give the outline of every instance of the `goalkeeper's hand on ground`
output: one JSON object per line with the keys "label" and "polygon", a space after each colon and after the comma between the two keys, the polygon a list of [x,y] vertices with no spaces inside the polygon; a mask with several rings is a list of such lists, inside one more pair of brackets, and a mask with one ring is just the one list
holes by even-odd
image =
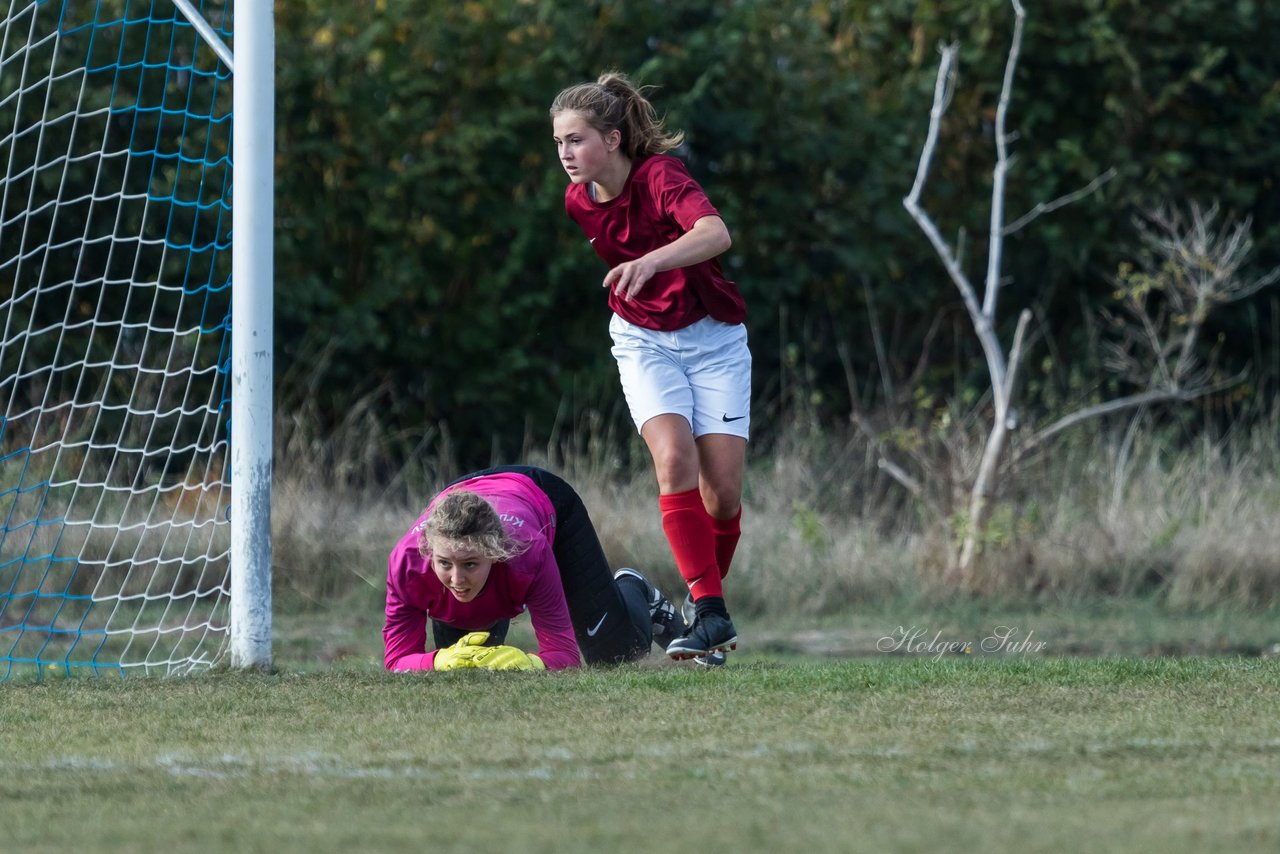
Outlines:
{"label": "goalkeeper's hand on ground", "polygon": [[545,664],[537,654],[531,654],[512,646],[498,645],[477,650],[472,659],[473,666],[485,669],[501,671],[517,671],[546,670]]}
{"label": "goalkeeper's hand on ground", "polygon": [[438,649],[435,656],[433,666],[435,670],[446,671],[467,668],[474,668],[478,666],[475,661],[476,656],[483,651],[497,648],[483,646],[490,634],[486,631],[468,633],[451,646]]}

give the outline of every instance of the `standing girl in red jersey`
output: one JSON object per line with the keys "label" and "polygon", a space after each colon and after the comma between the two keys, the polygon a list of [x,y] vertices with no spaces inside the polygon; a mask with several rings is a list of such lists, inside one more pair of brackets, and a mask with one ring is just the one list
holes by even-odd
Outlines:
{"label": "standing girl in red jersey", "polygon": [[605,73],[595,82],[576,85],[559,92],[550,109],[558,156],[570,180],[565,199],[567,214],[580,226],[592,247],[610,268],[603,281],[614,315],[609,326],[622,386],[633,419],[652,456],[657,477],[662,524],[680,572],[689,587],[695,615],[686,632],[666,647],[672,658],[706,658],[735,647],[738,638],[725,603],[722,585],[740,536],[741,492],[749,425],[751,359],[744,324],[745,302],[716,259],[732,245],[730,235],[718,212],[679,159],[666,153],[681,145],[683,134],[668,134],[642,91],[619,73]]}

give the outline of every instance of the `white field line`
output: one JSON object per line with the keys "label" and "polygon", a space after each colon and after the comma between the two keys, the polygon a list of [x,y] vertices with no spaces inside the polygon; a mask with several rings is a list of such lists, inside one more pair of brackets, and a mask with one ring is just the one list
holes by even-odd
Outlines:
{"label": "white field line", "polygon": [[[233,779],[284,773],[318,778],[444,780],[470,779],[487,781],[633,779],[638,773],[612,767],[595,770],[571,764],[579,759],[566,747],[551,747],[534,756],[535,765],[517,768],[490,764],[431,766],[415,763],[409,754],[403,763],[354,763],[340,757],[315,752],[267,758],[228,754],[208,758],[164,753],[148,761],[127,761],[88,756],[55,757],[33,766],[0,762],[0,773],[15,771],[58,771],[111,774],[159,771],[178,777]],[[831,761],[908,760],[936,750],[921,751],[895,744],[839,749],[806,742],[745,746],[731,753],[718,749],[714,754],[680,749],[674,745],[651,745],[637,753],[647,757],[679,756],[689,771],[729,774],[729,769],[714,770],[702,767],[704,760],[759,760],[775,757],[792,760],[799,756],[812,756],[824,764]],[[1267,753],[1280,751],[1280,738],[1252,741],[1186,740],[1174,738],[1131,738],[1086,743],[1082,751],[1087,755],[1119,753],[1184,754],[1238,750]],[[1012,758],[1081,750],[1079,743],[1038,739],[1009,743],[1002,748],[969,740],[958,741],[942,752]]]}
{"label": "white field line", "polygon": [[162,755],[149,762],[133,762],[81,756],[58,757],[35,766],[26,766],[23,770],[65,771],[73,773],[131,774],[158,771],[174,776],[216,779],[244,779],[259,775],[288,774],[317,778],[362,779],[456,780],[460,778],[490,781],[522,781],[526,780],[635,778],[634,772],[610,773],[585,769],[544,765],[522,768],[476,766],[468,768],[435,768],[410,764],[403,765],[353,764],[338,758],[314,754],[264,759],[225,754],[219,757],[190,757]]}

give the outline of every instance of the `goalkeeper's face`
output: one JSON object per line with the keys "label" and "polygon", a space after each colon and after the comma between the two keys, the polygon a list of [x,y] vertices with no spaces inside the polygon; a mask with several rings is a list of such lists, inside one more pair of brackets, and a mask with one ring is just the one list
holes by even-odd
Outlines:
{"label": "goalkeeper's face", "polygon": [[443,539],[432,543],[432,568],[441,582],[458,601],[469,602],[476,598],[485,586],[494,562],[479,551],[475,545],[466,542]]}

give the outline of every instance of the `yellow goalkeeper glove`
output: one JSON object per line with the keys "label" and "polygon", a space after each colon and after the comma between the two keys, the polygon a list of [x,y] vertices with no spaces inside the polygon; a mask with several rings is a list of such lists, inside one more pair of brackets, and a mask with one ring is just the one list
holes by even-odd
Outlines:
{"label": "yellow goalkeeper glove", "polygon": [[478,650],[472,659],[472,666],[499,671],[517,671],[546,670],[545,664],[537,654],[530,654],[511,646],[499,645]]}
{"label": "yellow goalkeeper glove", "polygon": [[483,646],[490,633],[486,631],[467,633],[453,645],[437,650],[433,665],[435,670],[444,671],[477,667],[475,660],[476,656],[484,650],[497,648]]}

